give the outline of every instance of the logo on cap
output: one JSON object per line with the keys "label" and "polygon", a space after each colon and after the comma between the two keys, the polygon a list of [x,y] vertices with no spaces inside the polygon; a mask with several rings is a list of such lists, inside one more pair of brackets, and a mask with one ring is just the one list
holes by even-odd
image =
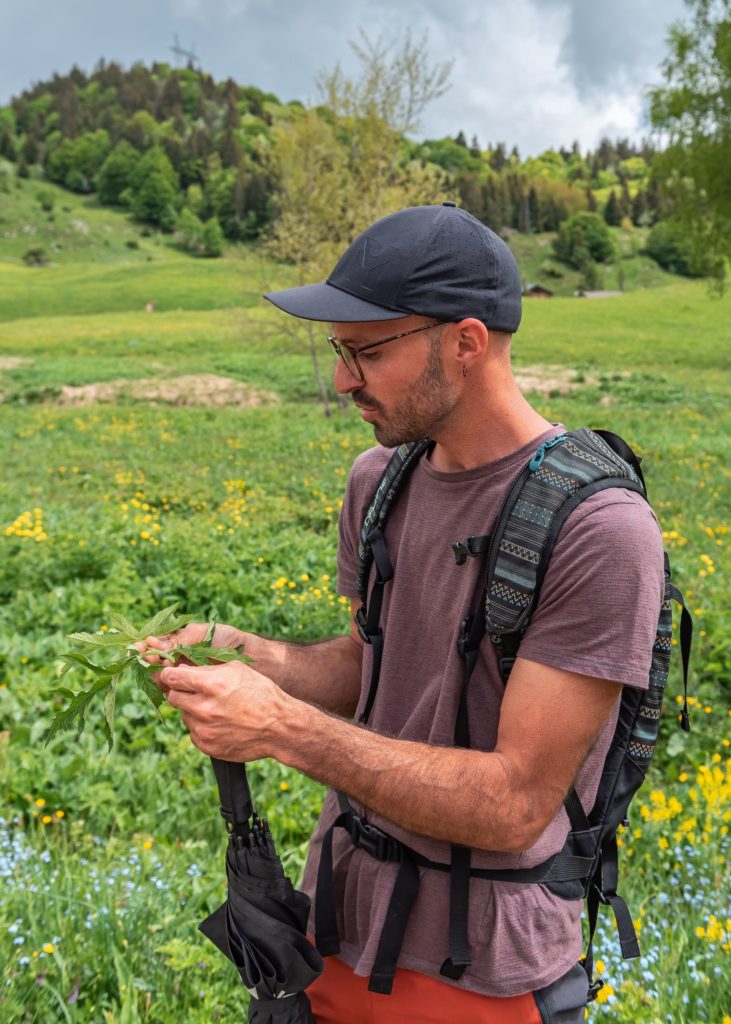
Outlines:
{"label": "logo on cap", "polygon": [[389,243],[379,244],[376,240],[365,238],[363,242],[360,263],[365,273],[359,276],[359,286],[365,290],[371,292],[378,288],[387,267],[395,256],[399,255],[399,248]]}

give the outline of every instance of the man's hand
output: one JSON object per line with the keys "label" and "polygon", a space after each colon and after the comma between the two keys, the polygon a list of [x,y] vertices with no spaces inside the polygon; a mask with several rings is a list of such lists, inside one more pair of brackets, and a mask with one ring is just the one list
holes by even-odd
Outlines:
{"label": "man's hand", "polygon": [[289,699],[272,681],[241,662],[235,661],[222,665],[165,667],[159,674],[160,684],[170,705],[181,710],[184,723],[189,730],[193,743],[204,753],[222,760],[246,762],[269,756],[273,754],[275,727],[285,713],[285,704]]}
{"label": "man's hand", "polygon": [[[134,645],[149,664],[168,664],[154,651],[169,651],[178,646],[192,646],[205,640],[210,626],[205,623],[191,623],[181,629],[162,637],[150,636]],[[246,642],[247,635],[232,626],[224,625],[216,625],[210,644],[215,647],[228,647],[235,649]],[[168,689],[162,684],[159,673],[152,678],[166,694]],[[187,659],[181,658],[178,664],[191,664]]]}

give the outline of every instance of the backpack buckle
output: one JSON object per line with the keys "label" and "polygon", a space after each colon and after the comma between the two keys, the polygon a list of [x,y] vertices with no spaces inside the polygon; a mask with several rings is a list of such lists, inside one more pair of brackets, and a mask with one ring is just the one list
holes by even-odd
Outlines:
{"label": "backpack buckle", "polygon": [[355,847],[363,850],[379,861],[401,861],[400,845],[398,841],[359,816],[354,814],[351,820],[350,833],[352,842]]}

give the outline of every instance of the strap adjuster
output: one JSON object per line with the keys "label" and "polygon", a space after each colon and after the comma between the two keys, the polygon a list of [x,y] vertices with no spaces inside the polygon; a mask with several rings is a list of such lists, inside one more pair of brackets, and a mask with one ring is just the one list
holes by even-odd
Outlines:
{"label": "strap adjuster", "polygon": [[354,619],[359,634],[364,643],[371,644],[371,639],[369,635],[366,631],[367,617],[364,604],[361,604],[356,613]]}
{"label": "strap adjuster", "polygon": [[593,887],[597,895],[599,901],[602,905],[607,906],[611,906],[611,898],[617,894],[612,892],[606,893],[597,885],[595,883]]}
{"label": "strap adjuster", "polygon": [[377,827],[364,820],[358,815],[354,814],[351,820],[350,829],[351,840],[355,847],[363,850],[379,861],[393,861],[400,862],[402,855],[399,841],[388,835]]}
{"label": "strap adjuster", "polygon": [[457,641],[457,647],[460,654],[464,657],[468,649],[473,649],[467,645],[470,643],[470,634],[474,617],[470,616],[463,619],[460,623]]}
{"label": "strap adjuster", "polygon": [[500,657],[498,660],[499,671],[502,679],[506,680],[512,670],[516,660],[516,656],[509,656],[507,657]]}

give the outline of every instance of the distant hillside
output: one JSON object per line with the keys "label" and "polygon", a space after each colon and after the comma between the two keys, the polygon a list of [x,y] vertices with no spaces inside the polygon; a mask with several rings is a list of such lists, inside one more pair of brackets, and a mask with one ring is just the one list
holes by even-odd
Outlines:
{"label": "distant hillside", "polygon": [[[272,156],[275,145],[274,127],[302,116],[302,105],[233,81],[218,82],[202,71],[163,64],[126,68],[102,60],[88,76],[77,68],[35,85],[0,109],[0,189],[12,193],[11,178],[44,180],[82,196],[96,195],[97,204],[131,214],[132,221],[171,234],[194,255],[218,256],[229,242],[256,240],[266,233],[277,214],[277,183]],[[653,146],[604,139],[594,152],[581,153],[577,144],[525,159],[502,142],[482,147],[476,137],[469,144],[459,129],[452,138],[419,142],[403,139],[402,160],[435,165],[447,173],[449,189],[469,211],[506,237],[516,233],[527,242],[513,242],[516,251],[531,252],[529,276],[565,292],[579,283],[582,260],[551,269],[546,232],[555,232],[575,214],[595,212],[613,231],[636,232],[633,245],[667,214],[652,172]],[[60,245],[79,245],[80,239],[57,240],[49,228],[49,259]],[[63,204],[45,210],[47,223],[63,220]],[[317,115],[328,120],[329,109],[321,106]]]}

